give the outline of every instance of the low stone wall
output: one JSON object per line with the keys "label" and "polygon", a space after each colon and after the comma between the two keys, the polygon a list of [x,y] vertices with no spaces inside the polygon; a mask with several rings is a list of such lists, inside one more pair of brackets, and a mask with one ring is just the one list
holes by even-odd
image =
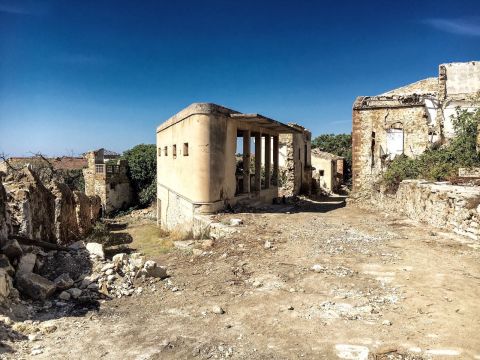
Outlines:
{"label": "low stone wall", "polygon": [[406,180],[401,183],[398,190],[395,195],[378,192],[374,192],[367,202],[375,208],[394,213],[399,213],[413,220],[439,228],[450,230],[458,234],[466,236],[475,240],[480,240],[480,187],[476,186],[465,186],[453,185],[446,183],[435,183],[418,180]]}

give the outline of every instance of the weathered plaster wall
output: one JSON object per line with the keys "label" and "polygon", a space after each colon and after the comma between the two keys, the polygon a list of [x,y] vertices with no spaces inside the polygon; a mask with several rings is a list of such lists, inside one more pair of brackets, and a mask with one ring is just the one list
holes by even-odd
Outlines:
{"label": "weathered plaster wall", "polygon": [[[336,173],[336,161],[320,158],[313,155],[312,158],[312,165],[315,169],[313,172],[313,176],[316,181],[321,188],[330,192],[334,192],[336,189],[336,183],[335,179]],[[319,174],[323,171],[323,176]]]}
{"label": "weathered plaster wall", "polygon": [[445,68],[446,86],[446,96],[448,97],[454,95],[474,93],[479,91],[480,77],[480,62],[471,61],[473,62],[455,63],[443,64],[439,66]]}
{"label": "weathered plaster wall", "polygon": [[[368,204],[378,209],[382,209],[386,211],[403,214],[413,220],[433,226],[442,229],[447,229],[476,240],[480,240],[480,187],[451,185],[444,183],[433,183],[420,180],[406,180],[401,183],[397,192],[395,195],[384,194],[380,192],[372,192]],[[358,204],[367,202],[363,201]]]}

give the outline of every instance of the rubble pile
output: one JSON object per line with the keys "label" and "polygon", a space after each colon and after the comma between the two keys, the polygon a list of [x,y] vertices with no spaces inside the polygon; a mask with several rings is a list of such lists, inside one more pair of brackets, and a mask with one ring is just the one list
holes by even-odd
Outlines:
{"label": "rubble pile", "polygon": [[64,250],[53,250],[46,252],[38,247],[27,247],[18,246],[17,252],[9,252],[10,257],[0,253],[0,296],[14,301],[19,299],[19,292],[30,299],[42,301],[53,297],[56,305],[65,306],[70,300],[85,303],[106,298],[128,296],[142,292],[142,288],[134,285],[144,283],[148,279],[163,279],[167,277],[167,272],[165,268],[137,253],[128,254],[124,253],[117,254],[110,260],[105,258],[103,246],[97,243],[91,243],[85,244],[80,240]]}

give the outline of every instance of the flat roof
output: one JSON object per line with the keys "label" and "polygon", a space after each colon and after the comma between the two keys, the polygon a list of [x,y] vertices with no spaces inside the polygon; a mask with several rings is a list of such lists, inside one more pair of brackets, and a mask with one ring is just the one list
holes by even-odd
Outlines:
{"label": "flat roof", "polygon": [[244,114],[234,110],[212,103],[194,103],[182,110],[157,127],[157,133],[193,115],[202,114],[221,114],[244,123],[249,124],[255,123],[265,128],[280,132],[281,133],[301,133],[301,131],[293,127],[288,125],[256,113],[248,114]]}

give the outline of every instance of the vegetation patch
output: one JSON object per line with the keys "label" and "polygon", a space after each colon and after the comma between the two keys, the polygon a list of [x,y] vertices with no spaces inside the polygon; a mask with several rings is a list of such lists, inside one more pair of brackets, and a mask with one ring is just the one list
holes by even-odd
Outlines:
{"label": "vegetation patch", "polygon": [[480,156],[477,150],[477,130],[480,124],[480,110],[473,112],[458,109],[456,116],[452,117],[454,127],[456,135],[449,143],[440,147],[434,146],[415,158],[409,158],[404,155],[398,156],[386,166],[389,166],[384,173],[381,182],[384,186],[387,192],[396,192],[401,181],[408,179],[422,179],[436,181],[454,181],[457,177],[459,168],[468,168],[480,166]]}

